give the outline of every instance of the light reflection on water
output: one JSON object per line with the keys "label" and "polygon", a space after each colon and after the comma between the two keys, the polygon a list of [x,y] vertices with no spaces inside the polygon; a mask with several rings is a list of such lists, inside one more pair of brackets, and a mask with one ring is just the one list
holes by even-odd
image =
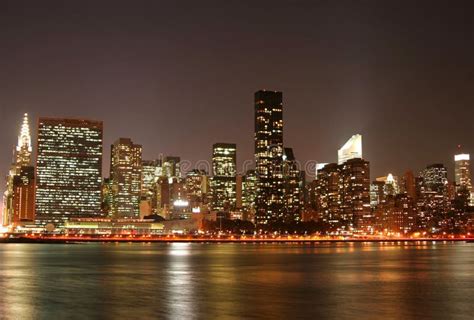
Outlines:
{"label": "light reflection on water", "polygon": [[474,288],[474,244],[455,243],[377,243],[308,245],[258,244],[119,244],[38,245],[30,244],[0,244],[0,319],[87,318],[128,319],[132,318],[205,319],[223,318],[227,319],[310,318],[337,319],[378,318],[397,319],[472,319]]}

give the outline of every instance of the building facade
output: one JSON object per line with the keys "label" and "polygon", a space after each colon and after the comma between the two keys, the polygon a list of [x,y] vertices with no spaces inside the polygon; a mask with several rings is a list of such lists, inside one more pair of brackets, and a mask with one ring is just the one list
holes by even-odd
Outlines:
{"label": "building facade", "polygon": [[94,121],[79,119],[64,119],[40,118],[38,122],[38,149],[36,163],[36,217],[40,223],[49,222],[60,226],[68,219],[72,217],[92,217],[100,215],[101,211],[102,157],[103,125],[101,121]]}
{"label": "building facade", "polygon": [[140,214],[141,183],[142,163],[142,146],[134,143],[130,138],[119,138],[111,147],[111,153],[110,176],[113,186],[113,218],[137,218]]}
{"label": "building facade", "polygon": [[190,171],[186,175],[186,189],[187,199],[190,204],[191,208],[200,208],[207,204],[208,200],[209,186],[209,181],[207,172],[205,170],[195,169]]}
{"label": "building facade", "polygon": [[461,189],[466,189],[470,193],[473,191],[471,182],[470,161],[470,154],[458,154],[454,156],[455,164],[455,179],[456,191],[459,191]]}
{"label": "building facade", "polygon": [[370,204],[370,171],[369,162],[362,159],[355,158],[344,162],[341,166],[341,212],[342,227],[349,229],[352,227],[361,232],[371,232],[373,228],[373,216]]}
{"label": "building facade", "polygon": [[22,221],[30,221],[34,220],[35,216],[35,175],[33,166],[22,166],[19,173],[13,177],[13,218],[11,219],[13,224],[17,224]]}
{"label": "building facade", "polygon": [[282,92],[270,91],[259,91],[255,93],[255,154],[257,181],[257,194],[255,204],[256,209],[255,218],[256,225],[263,225],[273,221],[284,219],[284,205],[283,156],[284,152],[283,141],[283,102]]}
{"label": "building facade", "polygon": [[303,195],[304,181],[304,173],[300,170],[292,149],[293,148],[284,148],[283,167],[284,195],[284,199],[283,203],[285,212],[284,219],[286,222],[299,221],[301,220],[301,216],[304,198]]}
{"label": "building facade", "polygon": [[212,161],[213,171],[213,176],[211,180],[212,204],[212,210],[217,211],[230,211],[235,209],[236,205],[236,145],[228,143],[217,143],[213,145]]}
{"label": "building facade", "polygon": [[34,193],[34,175],[28,174],[32,169],[31,165],[32,145],[28,115],[24,114],[17,145],[14,151],[14,156],[7,178],[6,190],[3,196],[3,201],[2,224],[6,226],[19,221],[19,217],[23,217],[34,218],[34,195],[30,195],[31,191]]}

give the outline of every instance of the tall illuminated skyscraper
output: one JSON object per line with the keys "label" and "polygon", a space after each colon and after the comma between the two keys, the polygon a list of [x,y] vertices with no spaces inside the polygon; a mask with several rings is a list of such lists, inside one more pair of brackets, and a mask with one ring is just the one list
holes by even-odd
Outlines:
{"label": "tall illuminated skyscraper", "polygon": [[344,162],[340,167],[341,177],[340,183],[341,203],[341,220],[345,228],[355,227],[359,231],[368,232],[373,225],[373,217],[370,205],[370,169],[369,162],[363,159],[355,158]]}
{"label": "tall illuminated skyscraper", "polygon": [[7,179],[7,187],[3,199],[2,225],[7,225],[18,222],[24,219],[30,219],[34,217],[34,173],[34,169],[31,165],[32,145],[31,141],[30,128],[27,114],[25,112],[18,139],[18,143],[14,150],[14,158]]}
{"label": "tall illuminated skyscraper", "polygon": [[330,163],[318,170],[317,180],[315,190],[315,199],[316,209],[322,219],[332,227],[337,228],[341,223],[341,212],[340,208],[341,202],[340,182],[341,176],[341,168],[335,163]]}
{"label": "tall illuminated skyscraper", "polygon": [[161,160],[158,159],[154,160],[142,160],[141,183],[141,197],[148,197],[152,191],[156,183],[156,182],[162,171],[162,165]]}
{"label": "tall illuminated skyscraper", "polygon": [[38,148],[36,164],[36,217],[40,223],[52,223],[56,225],[62,225],[64,221],[72,217],[91,217],[101,215],[101,190],[103,125],[102,121],[94,121],[79,119],[66,119],[40,118],[38,124]]}
{"label": "tall illuminated skyscraper", "polygon": [[363,158],[362,153],[362,136],[359,134],[355,134],[357,135],[354,135],[344,144],[342,148],[338,150],[338,163],[339,165],[351,159],[358,158]]}
{"label": "tall illuminated skyscraper", "polygon": [[111,154],[110,177],[112,181],[113,188],[113,201],[114,207],[112,208],[113,216],[117,218],[135,218],[139,217],[140,211],[140,207],[142,160],[142,146],[133,143],[131,139],[127,138],[119,138],[111,147]]}
{"label": "tall illuminated skyscraper", "polygon": [[191,207],[194,208],[200,207],[206,203],[206,199],[208,191],[208,176],[205,170],[194,169],[190,171],[186,174],[186,183],[185,181],[186,189],[187,199]]}
{"label": "tall illuminated skyscraper", "polygon": [[464,188],[471,193],[472,189],[471,178],[470,167],[470,154],[458,154],[454,156],[455,164],[455,182],[457,190]]}
{"label": "tall illuminated skyscraper", "polygon": [[236,203],[236,145],[228,143],[217,143],[213,145],[212,165],[213,163],[213,176],[211,181],[212,203],[212,209],[218,211],[227,211],[235,209]]}
{"label": "tall illuminated skyscraper", "polygon": [[442,164],[433,164],[428,166],[421,172],[417,178],[417,186],[418,200],[417,204],[419,213],[419,220],[418,218],[419,227],[424,229],[429,228],[437,228],[436,221],[442,217],[449,210],[451,202],[448,196],[449,187],[448,178],[448,172],[446,167]]}
{"label": "tall illuminated skyscraper", "polygon": [[257,189],[255,223],[258,225],[266,224],[272,221],[283,219],[284,215],[284,210],[283,201],[284,196],[283,175],[283,156],[284,152],[283,143],[283,111],[282,92],[270,91],[263,90],[255,93],[255,154],[257,181]]}
{"label": "tall illuminated skyscraper", "polygon": [[433,164],[428,166],[422,171],[420,175],[423,179],[423,184],[426,190],[435,192],[441,195],[446,195],[447,191],[448,179],[448,172],[446,167],[442,164]]}

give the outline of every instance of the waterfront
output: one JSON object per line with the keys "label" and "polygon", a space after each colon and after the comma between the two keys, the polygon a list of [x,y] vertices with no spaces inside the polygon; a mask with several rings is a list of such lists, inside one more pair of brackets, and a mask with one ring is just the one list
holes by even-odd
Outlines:
{"label": "waterfront", "polygon": [[378,318],[397,319],[470,319],[474,309],[472,298],[474,294],[474,243],[443,243],[421,242],[417,243],[352,243],[320,244],[315,246],[292,244],[204,244],[193,243],[147,244],[105,244],[95,243],[64,245],[60,244],[0,244],[0,318],[13,319],[76,318],[108,318],[230,319],[309,318],[336,319]]}

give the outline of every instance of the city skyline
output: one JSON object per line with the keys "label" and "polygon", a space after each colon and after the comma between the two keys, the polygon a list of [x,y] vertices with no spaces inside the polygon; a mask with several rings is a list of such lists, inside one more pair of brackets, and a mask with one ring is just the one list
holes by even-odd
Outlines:
{"label": "city skyline", "polygon": [[472,161],[474,154],[474,0],[435,1],[363,0],[203,0],[199,1],[131,0],[2,0],[0,6],[0,196],[0,318],[11,319],[109,319],[471,319],[474,270],[474,189]]}
{"label": "city skyline", "polygon": [[[12,150],[18,129],[18,117],[27,111],[34,120],[41,116],[89,118],[105,121],[104,147],[119,137],[129,137],[144,146],[144,159],[156,158],[160,153],[178,155],[193,162],[209,158],[212,144],[220,141],[236,143],[238,148],[238,168],[244,159],[253,159],[252,128],[252,93],[260,88],[284,91],[286,143],[294,149],[300,161],[335,162],[336,152],[353,133],[364,135],[364,157],[371,161],[372,178],[392,172],[399,175],[408,168],[416,172],[432,163],[445,163],[452,178],[454,163],[451,156],[460,143],[468,154],[474,150],[470,129],[473,117],[471,88],[473,67],[472,41],[468,41],[472,24],[460,7],[428,3],[408,9],[396,3],[378,5],[370,2],[354,5],[349,2],[344,6],[322,2],[317,4],[289,4],[273,2],[272,9],[275,15],[291,12],[283,28],[264,14],[266,6],[257,6],[251,13],[237,3],[217,8],[209,4],[189,5],[191,14],[180,12],[171,4],[148,4],[144,7],[130,7],[117,1],[111,9],[103,4],[74,8],[90,18],[88,24],[66,8],[41,8],[35,4],[23,9],[11,1],[0,18],[7,26],[0,35],[4,48],[0,56],[5,65],[0,80],[2,99],[0,103],[0,144],[4,150]],[[0,172],[8,172],[12,153],[5,151],[0,156]],[[172,16],[180,27],[169,28],[171,21],[165,16]],[[39,28],[21,29],[25,23],[36,24]],[[213,19],[221,9],[225,18]],[[130,17],[129,24],[122,24],[124,17]],[[307,21],[316,21],[318,25],[312,27]],[[244,25],[236,17],[246,17]],[[426,19],[420,22],[421,11]],[[104,158],[110,157],[106,148]],[[444,116],[448,108],[451,116]],[[23,37],[14,36],[22,31]]]}
{"label": "city skyline", "polygon": [[24,114],[13,161],[8,175],[3,202],[3,225],[17,225],[33,218],[35,225],[56,225],[61,228],[83,223],[77,218],[94,218],[133,219],[145,222],[147,217],[158,219],[185,220],[192,223],[208,218],[252,221],[256,227],[271,227],[281,223],[294,223],[316,221],[325,225],[325,232],[332,232],[372,234],[376,232],[401,232],[405,234],[419,230],[434,232],[458,230],[460,226],[469,226],[465,219],[473,203],[470,168],[470,154],[463,153],[460,145],[453,158],[456,163],[454,180],[449,180],[447,167],[441,163],[430,164],[415,176],[411,170],[404,173],[401,179],[391,173],[371,181],[370,162],[363,158],[362,136],[356,133],[337,151],[338,162],[317,166],[316,176],[305,176],[306,165],[297,162],[292,148],[284,145],[283,92],[260,90],[255,93],[255,112],[254,116],[255,170],[245,170],[245,174],[237,172],[237,145],[230,143],[215,143],[212,147],[212,169],[187,167],[180,157],[159,155],[159,158],[148,160],[142,158],[143,147],[128,138],[120,138],[111,145],[109,178],[102,176],[103,150],[103,122],[83,119],[38,118],[38,151],[33,165],[31,160],[33,153],[28,114]]}

